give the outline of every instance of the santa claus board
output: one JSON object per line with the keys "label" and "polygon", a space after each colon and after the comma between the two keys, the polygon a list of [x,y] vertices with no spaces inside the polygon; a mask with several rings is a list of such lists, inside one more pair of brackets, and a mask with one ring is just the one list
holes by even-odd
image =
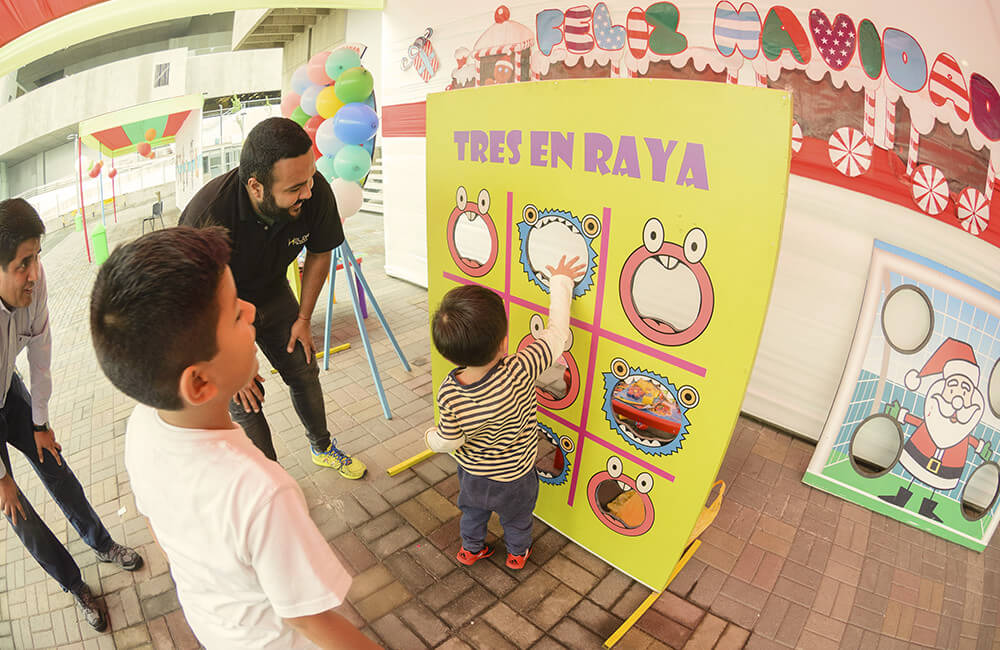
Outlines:
{"label": "santa claus board", "polygon": [[[546,323],[549,301],[548,268],[565,255],[586,263],[586,272],[575,282],[571,311],[571,344],[536,384],[539,426],[536,469],[541,482],[535,515],[594,553],[653,589],[662,589],[681,554],[718,471],[736,421],[759,340],[780,242],[790,153],[791,101],[786,92],[675,80],[593,79],[496,85],[429,95],[427,109],[427,226],[430,308],[434,311],[447,291],[464,283],[490,287],[503,298],[509,315],[509,354],[529,345]],[[434,386],[438,386],[454,366],[433,353]]]}
{"label": "santa claus board", "polygon": [[1000,292],[941,265],[876,240],[860,317],[842,382],[804,481],[815,487],[977,551],[985,549],[997,525],[996,512],[1000,475],[996,452],[1000,435]]}

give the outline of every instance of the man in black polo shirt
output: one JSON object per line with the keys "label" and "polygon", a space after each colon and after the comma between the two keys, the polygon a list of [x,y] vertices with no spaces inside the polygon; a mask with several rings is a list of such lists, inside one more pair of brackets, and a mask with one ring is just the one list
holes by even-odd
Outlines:
{"label": "man in black polo shirt", "polygon": [[[228,229],[233,247],[230,265],[240,298],[256,305],[256,342],[289,387],[294,408],[305,426],[315,464],[337,469],[344,478],[361,479],[366,471],[365,464],[340,452],[327,429],[324,400],[319,381],[315,350],[310,328],[311,316],[328,271],[332,250],[345,240],[334,196],[328,182],[316,171],[311,139],[299,125],[286,118],[269,118],[252,129],[243,146],[239,167],[207,183],[191,200],[180,217],[180,224],[201,227],[219,225]],[[260,450],[270,459],[276,459],[270,428],[260,409],[263,393],[259,376],[230,403],[230,413]],[[302,275],[301,304],[297,303],[286,279],[286,269],[305,245],[307,251]]]}

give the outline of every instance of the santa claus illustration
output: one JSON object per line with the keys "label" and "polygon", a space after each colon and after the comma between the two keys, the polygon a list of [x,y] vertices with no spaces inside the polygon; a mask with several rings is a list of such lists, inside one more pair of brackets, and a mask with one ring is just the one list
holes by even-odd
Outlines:
{"label": "santa claus illustration", "polygon": [[[977,386],[981,372],[970,344],[948,337],[919,370],[913,368],[906,373],[904,383],[909,390],[916,391],[928,380],[932,381],[925,396],[923,419],[912,414],[895,402],[886,405],[886,413],[900,422],[916,427],[903,446],[900,462],[912,477],[907,488],[900,487],[896,496],[883,495],[880,499],[903,508],[912,496],[910,489],[914,480],[929,486],[933,492],[953,490],[958,484],[966,464],[967,451],[970,446],[985,461],[990,459],[992,452],[990,441],[975,438],[972,434],[982,417],[985,403],[984,396]],[[923,499],[918,511],[920,515],[938,522],[943,521],[934,512],[937,503],[930,497]]]}

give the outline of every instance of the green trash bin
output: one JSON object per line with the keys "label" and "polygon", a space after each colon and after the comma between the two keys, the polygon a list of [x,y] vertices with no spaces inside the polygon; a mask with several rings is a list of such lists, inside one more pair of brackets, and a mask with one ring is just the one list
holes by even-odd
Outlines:
{"label": "green trash bin", "polygon": [[78,232],[83,230],[83,223],[82,218],[80,214],[76,214],[74,219],[75,223],[75,230]]}
{"label": "green trash bin", "polygon": [[106,231],[103,225],[99,224],[92,230],[90,237],[94,263],[99,265],[106,261],[109,255]]}

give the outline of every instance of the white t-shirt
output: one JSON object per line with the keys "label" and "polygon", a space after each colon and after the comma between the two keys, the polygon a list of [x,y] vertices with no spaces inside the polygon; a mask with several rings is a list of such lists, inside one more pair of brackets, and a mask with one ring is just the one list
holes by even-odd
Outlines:
{"label": "white t-shirt", "polygon": [[277,463],[269,460],[251,443],[240,426],[227,430],[199,430],[174,427],[164,422],[153,408],[137,405],[128,422],[125,445],[125,461],[138,511],[148,517],[155,534],[167,556],[181,606],[194,633],[207,648],[314,648],[312,643],[281,620],[319,613],[341,604],[352,580],[312,521],[300,487]]}

